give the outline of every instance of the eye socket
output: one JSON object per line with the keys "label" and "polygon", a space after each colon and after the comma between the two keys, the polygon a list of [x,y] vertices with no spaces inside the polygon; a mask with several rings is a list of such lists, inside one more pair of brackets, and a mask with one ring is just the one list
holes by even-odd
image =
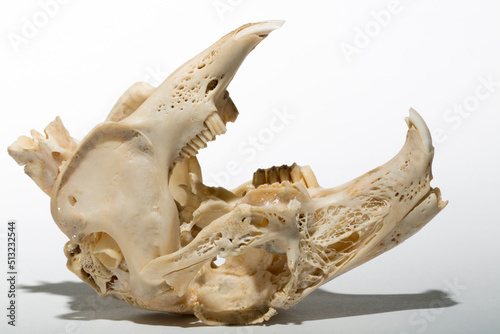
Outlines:
{"label": "eye socket", "polygon": [[216,79],[214,79],[210,81],[207,86],[205,94],[206,94],[212,90],[213,90],[217,87],[218,83],[218,80]]}

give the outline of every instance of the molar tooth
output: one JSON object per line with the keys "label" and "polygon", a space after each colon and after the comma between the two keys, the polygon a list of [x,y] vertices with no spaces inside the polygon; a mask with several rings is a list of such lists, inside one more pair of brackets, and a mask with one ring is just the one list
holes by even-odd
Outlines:
{"label": "molar tooth", "polygon": [[290,168],[290,175],[292,182],[293,183],[300,182],[302,178],[301,175],[300,171],[298,166],[294,163]]}
{"label": "molar tooth", "polygon": [[256,188],[261,185],[266,183],[266,173],[264,169],[259,169],[254,173],[253,178],[253,182],[252,182],[255,188]]}
{"label": "molar tooth", "polygon": [[212,140],[214,137],[214,135],[207,129],[204,130],[199,134],[205,138],[207,142]]}
{"label": "molar tooth", "polygon": [[203,148],[207,146],[206,143],[197,136],[193,138],[191,142],[192,142],[193,146],[194,144],[198,149],[198,150]]}
{"label": "molar tooth", "polygon": [[193,155],[196,155],[197,154],[199,149],[201,149],[194,143],[193,142],[193,141],[190,142],[186,145],[193,149],[196,153]]}
{"label": "molar tooth", "polygon": [[283,166],[279,167],[279,175],[281,182],[286,181],[290,181],[291,178],[290,173],[290,167],[286,165],[281,165]]}
{"label": "molar tooth", "polygon": [[276,183],[281,181],[279,179],[278,168],[274,166],[269,169],[267,174],[268,178],[268,183],[271,184]]}
{"label": "molar tooth", "polygon": [[[180,156],[183,158],[190,158],[190,154],[184,151],[184,147],[180,152]],[[175,161],[178,162],[182,161],[182,159],[181,159],[179,160]]]}
{"label": "molar tooth", "polygon": [[203,142],[205,147],[206,147],[209,140],[206,139],[202,134],[198,134],[197,137],[197,139],[202,141]]}
{"label": "molar tooth", "polygon": [[302,166],[301,168],[300,166],[300,171],[305,182],[307,187],[310,188],[314,188],[319,187],[319,185],[315,176],[310,167],[311,166]]}
{"label": "molar tooth", "polygon": [[195,156],[197,153],[197,151],[188,144],[189,145],[187,145],[182,148],[182,152],[183,151],[190,156]]}
{"label": "molar tooth", "polygon": [[206,119],[205,123],[208,128],[214,136],[222,134],[226,132],[226,128],[223,121],[217,113],[213,113]]}

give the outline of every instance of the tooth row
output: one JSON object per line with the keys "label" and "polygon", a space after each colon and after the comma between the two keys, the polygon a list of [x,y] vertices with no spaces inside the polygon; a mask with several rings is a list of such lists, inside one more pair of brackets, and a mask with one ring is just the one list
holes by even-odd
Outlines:
{"label": "tooth row", "polygon": [[256,187],[265,184],[282,183],[280,182],[288,181],[292,183],[300,182],[309,188],[315,187],[319,187],[316,178],[313,173],[309,166],[299,167],[295,162],[292,166],[284,165],[278,167],[276,166],[266,169],[258,169],[254,174],[252,183]]}
{"label": "tooth row", "polygon": [[226,128],[224,123],[220,117],[217,113],[212,113],[204,122],[205,129],[203,130],[182,148],[180,154],[180,158],[188,158],[197,155],[199,150],[206,147],[208,142],[213,140],[216,135],[222,134],[226,132]]}

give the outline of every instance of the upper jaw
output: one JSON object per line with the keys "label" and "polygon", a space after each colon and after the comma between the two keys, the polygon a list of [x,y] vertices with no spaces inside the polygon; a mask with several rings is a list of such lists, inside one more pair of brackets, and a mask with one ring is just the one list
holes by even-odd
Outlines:
{"label": "upper jaw", "polygon": [[[248,24],[241,27],[224,36],[214,44],[196,56],[178,71],[188,73],[195,67],[200,73],[201,77],[207,78],[203,85],[201,90],[209,93],[215,102],[223,98],[226,93],[227,87],[241,65],[248,55],[260,42],[266,38],[269,33],[277,29],[283,25],[284,21],[280,21],[274,20]],[[210,85],[213,85],[213,80],[217,81],[216,89],[211,89]]]}
{"label": "upper jaw", "polygon": [[[246,25],[228,34],[181,66],[165,80],[133,114],[123,121],[144,133],[151,141],[154,146],[164,147],[162,163],[171,167],[186,158],[195,156],[200,149],[206,146],[207,142],[226,131],[225,124],[236,119],[238,112],[227,91],[227,87],[247,56],[269,33],[282,25],[283,21],[267,21]],[[176,127],[171,127],[173,123],[183,125]]]}

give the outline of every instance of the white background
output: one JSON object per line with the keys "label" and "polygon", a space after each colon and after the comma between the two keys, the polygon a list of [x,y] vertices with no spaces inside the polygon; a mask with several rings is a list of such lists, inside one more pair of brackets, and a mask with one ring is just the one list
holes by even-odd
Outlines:
{"label": "white background", "polygon": [[[500,1],[450,1],[413,0],[311,1],[255,1],[245,0],[171,1],[60,1],[58,7],[42,5],[50,1],[4,1],[0,6],[1,129],[0,134],[1,188],[0,213],[3,269],[6,261],[5,233],[8,218],[18,220],[18,316],[16,329],[6,325],[6,310],[0,313],[2,333],[102,333],[114,330],[126,333],[204,332],[233,333],[314,331],[320,333],[498,333],[500,329],[500,271],[499,170],[500,156]],[[59,114],[72,135],[80,140],[93,126],[102,121],[117,98],[134,82],[144,80],[157,86],[171,71],[233,29],[245,23],[280,18],[288,22],[273,33],[250,54],[228,89],[240,112],[237,122],[228,126],[228,132],[199,154],[206,183],[236,186],[250,179],[257,168],[288,163],[310,164],[323,187],[337,186],[389,160],[404,143],[408,110],[412,106],[424,117],[434,136],[435,153],[433,186],[439,186],[450,205],[420,232],[399,247],[323,286],[296,307],[282,312],[264,326],[215,328],[203,326],[193,317],[176,317],[135,309],[115,300],[100,298],[66,269],[62,248],[66,240],[51,219],[48,199],[5,152],[18,135],[28,135],[31,128],[40,131]],[[267,132],[277,112],[292,114],[281,131]],[[7,290],[6,279],[0,279],[0,309],[5,310]],[[249,152],[251,137],[258,137],[258,147]],[[344,51],[347,47],[356,51],[349,56]]]}

